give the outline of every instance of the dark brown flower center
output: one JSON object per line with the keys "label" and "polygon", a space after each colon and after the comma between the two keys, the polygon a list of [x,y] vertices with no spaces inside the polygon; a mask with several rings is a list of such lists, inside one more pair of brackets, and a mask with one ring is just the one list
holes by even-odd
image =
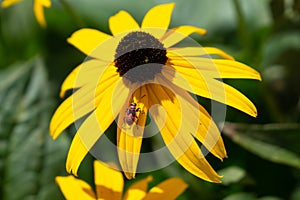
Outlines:
{"label": "dark brown flower center", "polygon": [[153,80],[155,75],[161,72],[161,67],[167,62],[166,50],[161,42],[157,39],[148,33],[139,31],[140,32],[132,32],[125,36],[120,42],[116,50],[114,62],[118,72],[122,77],[126,77],[129,81],[134,82],[143,82],[149,80]]}

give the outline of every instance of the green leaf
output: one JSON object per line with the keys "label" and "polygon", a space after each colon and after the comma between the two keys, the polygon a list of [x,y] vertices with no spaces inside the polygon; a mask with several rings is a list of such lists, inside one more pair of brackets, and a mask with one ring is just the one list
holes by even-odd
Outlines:
{"label": "green leaf", "polygon": [[231,166],[224,169],[218,171],[218,174],[223,175],[222,182],[223,185],[228,185],[233,183],[237,183],[238,182],[244,178],[246,174],[245,170],[239,167],[235,166]]}
{"label": "green leaf", "polygon": [[277,197],[270,196],[266,196],[258,199],[261,200],[283,200],[281,198]]}
{"label": "green leaf", "polygon": [[299,200],[300,198],[300,187],[298,184],[298,186],[292,194],[291,196],[291,200]]}
{"label": "green leaf", "polygon": [[17,64],[4,71],[0,71],[0,102],[1,106],[0,113],[0,180],[1,187],[0,192],[0,199],[10,200],[25,199],[39,199],[44,200],[57,199],[61,198],[61,194],[54,182],[55,176],[64,174],[65,169],[64,162],[69,144],[69,140],[63,136],[54,142],[49,135],[48,128],[50,118],[52,101],[50,97],[49,83],[43,62],[41,58],[37,58],[29,62]]}
{"label": "green leaf", "polygon": [[232,194],[223,199],[226,200],[283,200],[280,198],[271,196],[267,196],[259,198],[258,198],[253,194],[251,193],[241,192],[239,193]]}
{"label": "green leaf", "polygon": [[232,194],[224,198],[224,200],[257,200],[255,196],[256,195],[254,195],[250,193],[240,192],[242,193],[238,193]]}
{"label": "green leaf", "polygon": [[[262,131],[265,126],[259,125],[247,125],[245,126],[237,124],[229,123],[225,123],[223,129],[223,133],[226,135],[236,143],[251,152],[265,159],[273,162],[288,165],[300,169],[300,158],[297,154],[282,147],[261,140],[250,136],[251,134],[252,136],[256,135],[260,128],[260,126]],[[274,131],[278,129],[281,125],[275,126],[272,127],[277,128]],[[299,129],[299,124],[298,126],[294,126]],[[283,124],[282,127],[286,127]],[[250,134],[244,134],[246,133],[252,133]]]}

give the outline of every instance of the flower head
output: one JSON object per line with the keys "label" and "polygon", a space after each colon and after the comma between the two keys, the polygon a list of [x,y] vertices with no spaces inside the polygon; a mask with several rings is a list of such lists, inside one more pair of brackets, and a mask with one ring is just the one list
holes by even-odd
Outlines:
{"label": "flower head", "polygon": [[145,200],[156,199],[162,199],[171,200],[176,198],[184,192],[188,185],[179,178],[171,178],[159,184],[147,191],[148,184],[152,179],[151,175],[131,185],[123,196],[124,181],[121,172],[113,169],[98,161],[94,161],[94,177],[96,192],[85,182],[71,175],[66,177],[60,176],[56,177],[56,181],[66,199],[71,200],[76,200],[80,199],[89,200],[101,199],[120,200],[122,199],[127,200],[137,200],[141,199]]}
{"label": "flower head", "polygon": [[222,82],[222,78],[244,78],[261,80],[259,73],[246,65],[236,61],[229,55],[218,48],[182,45],[189,35],[193,33],[204,35],[206,30],[192,26],[181,26],[168,30],[174,3],[155,6],[147,12],[140,27],[129,13],[121,11],[109,19],[109,26],[112,36],[94,29],[79,29],[67,40],[90,58],[72,71],[61,86],[61,94],[62,98],[68,89],[75,89],[73,94],[64,101],[55,112],[50,125],[51,136],[55,139],[66,128],[77,120],[87,115],[77,132],[70,148],[66,165],[67,171],[76,174],[81,162],[91,148],[115,119],[117,123],[117,148],[120,164],[127,178],[135,178],[148,113],[151,117],[151,122],[156,124],[167,148],[174,158],[189,172],[205,180],[213,182],[220,182],[220,177],[213,169],[205,158],[205,151],[200,147],[199,142],[207,150],[220,159],[227,157],[225,148],[219,131],[210,114],[192,97],[191,93],[231,106],[253,116],[257,115],[256,109],[252,102],[237,90]]}
{"label": "flower head", "polygon": [[[34,4],[33,7],[35,16],[39,24],[43,27],[47,26],[46,25],[46,23],[44,15],[44,7],[45,7],[49,8],[51,5],[51,1],[49,0],[34,0]],[[5,8],[20,2],[21,0],[5,0],[1,3],[1,7],[4,8]]]}

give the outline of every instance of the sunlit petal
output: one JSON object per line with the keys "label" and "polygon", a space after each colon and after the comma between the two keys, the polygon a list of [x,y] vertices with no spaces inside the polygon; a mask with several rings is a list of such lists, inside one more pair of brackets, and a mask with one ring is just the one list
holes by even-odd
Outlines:
{"label": "sunlit petal", "polygon": [[193,33],[197,33],[201,35],[203,35],[207,32],[205,31],[207,30],[193,26],[181,26],[174,28],[167,33],[161,40],[165,47],[167,48],[172,46],[176,44]]}
{"label": "sunlit petal", "polygon": [[[97,55],[96,53],[92,54],[93,50],[97,47],[103,42],[111,38],[111,36],[97,30],[88,28],[84,28],[77,31],[71,35],[72,36],[67,39],[68,42],[87,55],[91,56],[92,57],[97,58],[100,60],[104,59],[102,55],[101,54]],[[114,49],[106,49],[106,51],[108,51],[113,54]],[[105,61],[109,61],[111,60],[107,60]]]}
{"label": "sunlit petal", "polygon": [[100,161],[95,161],[94,164],[94,177],[97,195],[98,200],[99,199],[103,199],[120,200],[122,199],[122,195],[124,184],[123,177],[121,173],[121,172],[111,168],[103,163],[99,162]]}
{"label": "sunlit petal", "polygon": [[187,71],[187,73],[192,73],[192,70],[196,69],[201,72],[202,75],[206,77],[217,78],[239,78],[261,80],[261,76],[257,71],[250,67],[242,63],[232,60],[217,59],[203,58],[198,58],[188,57],[184,58],[172,57],[169,60],[170,65],[176,66],[176,70]]}
{"label": "sunlit petal", "polygon": [[153,178],[150,176],[148,176],[148,177],[139,181],[138,181],[130,186],[126,192],[124,196],[124,200],[142,200],[146,196],[147,190],[147,189],[149,182],[151,182]]}
{"label": "sunlit petal", "polygon": [[[99,77],[101,77],[103,72],[105,71],[108,66],[106,62],[98,60],[93,59],[85,62],[80,65],[73,70],[66,78],[63,83],[61,87],[60,95],[61,99],[65,94],[66,91],[72,89],[76,89],[88,84],[93,85],[98,81]],[[114,66],[109,66],[112,67]]]}
{"label": "sunlit petal", "polygon": [[191,92],[203,97],[211,99],[217,101],[235,108],[244,112],[254,117],[258,116],[257,115],[257,111],[253,103],[246,97],[241,93],[232,87],[220,81],[207,77],[202,76],[197,70],[191,71],[187,71],[180,67],[173,68],[169,66],[164,66],[162,72],[164,76],[165,76],[175,84],[180,87]]}
{"label": "sunlit petal", "polygon": [[234,60],[234,58],[225,52],[217,48],[211,47],[185,47],[181,48],[169,48],[167,53],[167,57],[173,59],[171,58],[177,59],[175,58],[179,59],[183,57],[186,58],[186,57],[195,56],[204,56],[217,55],[223,58],[231,60]]}
{"label": "sunlit petal", "polygon": [[173,200],[175,199],[185,191],[188,186],[182,179],[178,178],[171,178],[167,180],[150,189],[150,190],[144,199],[145,200],[155,200],[160,199],[169,200]]}
{"label": "sunlit petal", "polygon": [[96,198],[92,188],[85,182],[72,176],[62,177],[63,176],[59,176],[55,178],[56,181],[65,198],[69,200],[76,200],[80,199],[89,200],[95,200]]}
{"label": "sunlit petal", "polygon": [[[85,121],[82,124],[76,134],[71,145],[68,156],[66,165],[67,171],[76,174],[80,164],[84,158],[88,150],[91,149],[96,142],[117,116],[125,102],[129,93],[129,89],[123,85],[122,78],[118,82],[114,83],[112,87],[108,88],[105,92],[106,94],[100,99],[96,109],[93,113],[89,115]],[[82,151],[80,153],[78,150],[78,145]],[[102,115],[105,114],[105,116]]]}
{"label": "sunlit petal", "polygon": [[138,24],[132,16],[127,12],[122,10],[113,16],[109,18],[109,28],[113,35],[117,35],[118,34],[126,31],[126,32],[140,29]]}
{"label": "sunlit petal", "polygon": [[147,30],[155,37],[159,39],[160,38],[164,35],[168,28],[170,23],[171,19],[172,12],[175,5],[174,3],[169,3],[171,4],[164,4],[156,6],[150,9],[145,15],[141,25],[142,29]]}
{"label": "sunlit petal", "polygon": [[[117,141],[119,161],[125,174],[128,179],[131,179],[135,177],[136,170],[138,162],[143,136],[144,128],[146,121],[147,116],[148,100],[146,91],[143,86],[136,90],[133,94],[132,102],[127,103],[126,102],[123,108],[124,111],[120,113],[118,120],[118,125],[120,126],[117,130]],[[137,104],[137,109],[141,110],[137,114],[136,122],[131,125],[128,125],[125,120],[126,115],[126,111],[129,106],[129,104],[133,102]]]}
{"label": "sunlit petal", "polygon": [[[113,67],[107,67],[103,74],[95,74],[90,77],[91,82],[84,87],[81,88],[63,102],[55,112],[51,120],[50,125],[50,132],[51,136],[55,139],[59,136],[60,133],[77,120],[95,109],[96,107],[103,98],[107,98],[112,91],[113,91],[115,86],[117,82],[121,80]],[[99,83],[97,82],[100,78]]]}

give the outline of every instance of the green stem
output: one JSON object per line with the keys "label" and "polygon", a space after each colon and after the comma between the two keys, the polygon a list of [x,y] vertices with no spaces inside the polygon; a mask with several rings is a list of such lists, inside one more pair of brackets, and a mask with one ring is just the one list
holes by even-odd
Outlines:
{"label": "green stem", "polygon": [[66,1],[68,0],[60,0],[60,1],[63,5],[66,10],[72,17],[76,23],[79,28],[85,27],[85,24],[78,14],[77,14],[70,4]]}
{"label": "green stem", "polygon": [[5,19],[5,17],[3,15],[2,10],[0,10],[0,51],[1,49],[0,57],[2,58],[6,58],[3,60],[1,60],[0,65],[0,70],[2,67],[6,67],[6,64],[7,66],[9,62],[11,58],[11,57],[9,53],[10,50],[8,44],[7,46],[7,41],[6,43],[5,38],[3,32],[3,19]]}
{"label": "green stem", "polygon": [[247,26],[246,25],[245,20],[242,9],[240,4],[240,0],[233,0],[233,3],[236,11],[238,22],[238,28],[240,43],[245,47],[243,48],[247,49],[249,48],[250,40],[250,36],[247,30]]}

